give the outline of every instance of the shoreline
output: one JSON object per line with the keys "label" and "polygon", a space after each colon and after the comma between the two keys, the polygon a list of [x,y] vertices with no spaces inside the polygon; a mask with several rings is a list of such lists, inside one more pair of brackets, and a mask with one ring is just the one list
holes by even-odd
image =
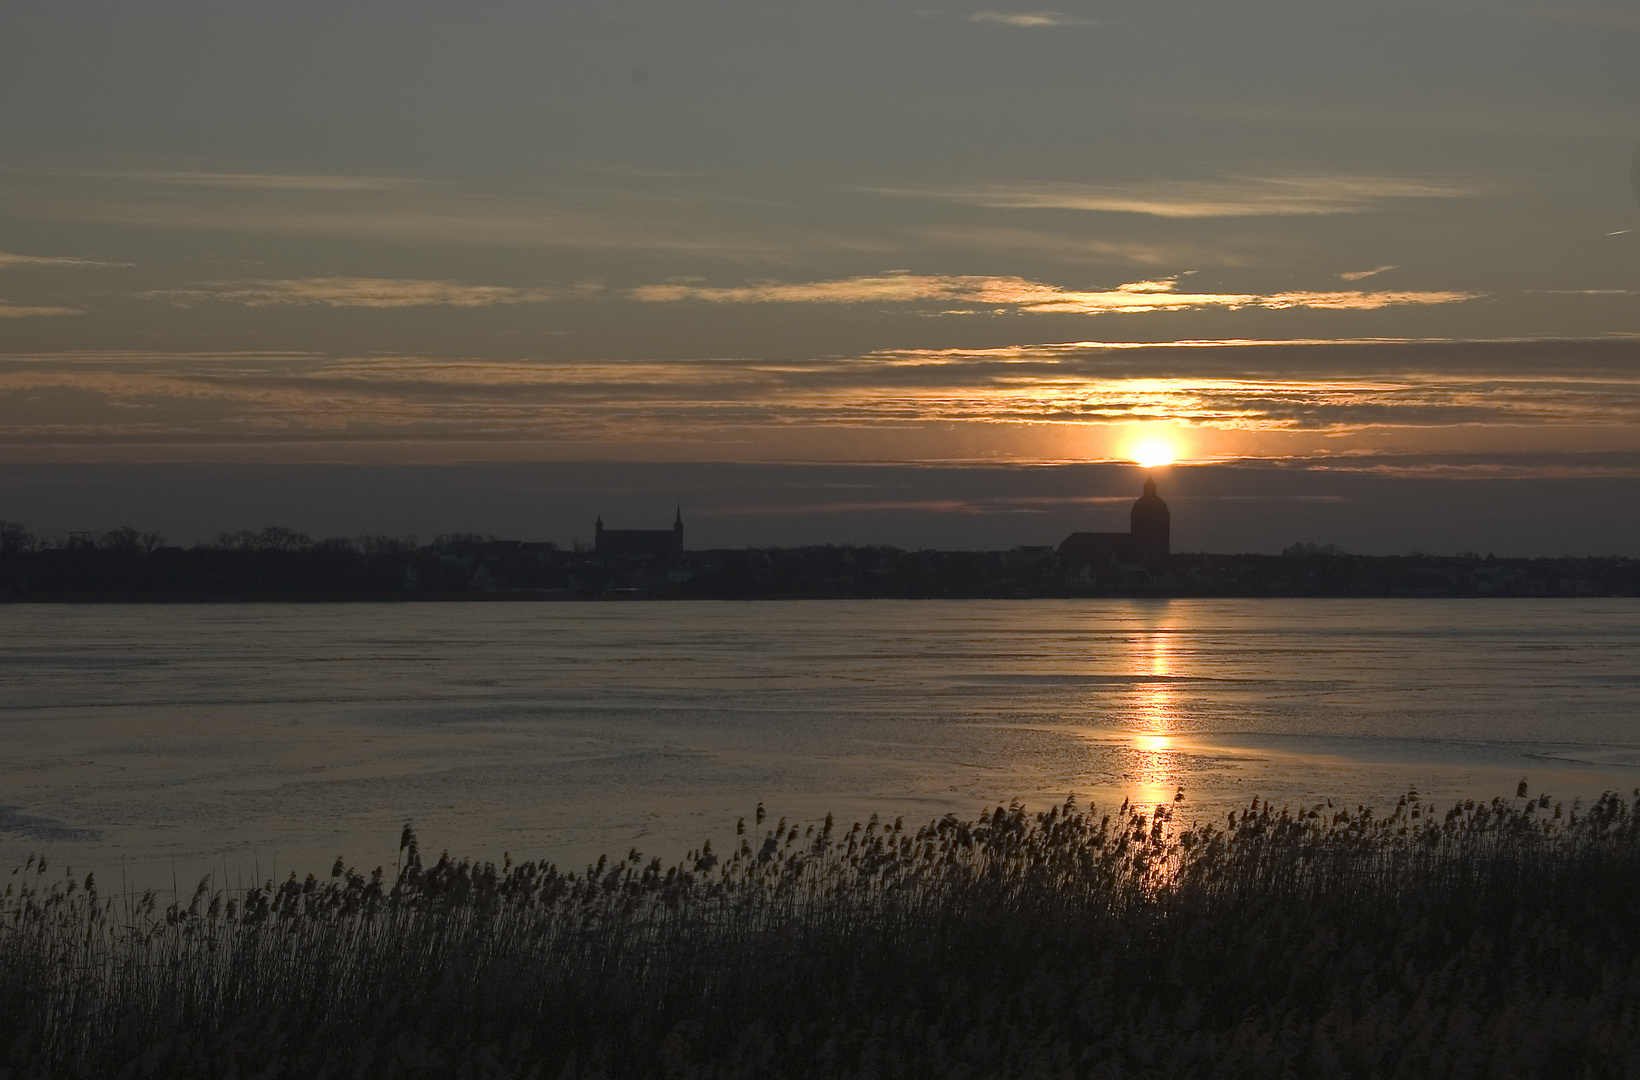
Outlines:
{"label": "shoreline", "polygon": [[1366,556],[1337,553],[1110,555],[1088,562],[1064,557],[1050,548],[1020,548],[1007,551],[947,551],[825,546],[684,551],[643,556],[577,551],[506,541],[477,540],[379,552],[338,541],[285,549],[212,547],[139,549],[84,546],[0,552],[0,603],[396,603],[408,601],[569,602],[651,600],[986,600],[1356,598],[1571,598],[1640,596],[1640,559],[1625,556],[1504,558],[1474,554]]}
{"label": "shoreline", "polygon": [[1198,600],[1343,600],[1376,601],[1421,600],[1518,601],[1640,600],[1640,593],[1429,593],[1296,593],[1118,592],[946,595],[861,595],[817,593],[738,595],[676,595],[635,591],[629,593],[577,595],[546,595],[526,592],[434,594],[372,593],[355,594],[271,593],[233,594],[199,593],[65,593],[0,596],[0,606],[110,606],[261,605],[282,604],[305,605],[499,604],[542,603],[548,604],[693,603],[887,602],[1009,602],[1130,600],[1145,601]]}

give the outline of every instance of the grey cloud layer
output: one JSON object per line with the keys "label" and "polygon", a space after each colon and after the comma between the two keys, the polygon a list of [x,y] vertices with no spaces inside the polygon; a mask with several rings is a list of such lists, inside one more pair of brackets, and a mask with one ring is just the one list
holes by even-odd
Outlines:
{"label": "grey cloud layer", "polygon": [[22,266],[83,267],[113,267],[129,265],[88,258],[64,256],[36,256],[0,251],[0,269]]}
{"label": "grey cloud layer", "polygon": [[[753,461],[805,451],[845,459],[869,459],[914,442],[920,455],[964,457],[983,445],[999,460],[1062,460],[1073,445],[1088,459],[1117,454],[1088,440],[1106,426],[1181,424],[1207,456],[1345,456],[1383,447],[1372,439],[1391,434],[1403,451],[1445,448],[1451,435],[1516,451],[1640,451],[1640,377],[1631,342],[1558,342],[1291,344],[1067,345],[984,351],[912,351],[799,361],[510,362],[392,356],[74,354],[0,360],[0,440],[16,446],[290,442],[341,444],[391,440],[524,444],[543,458],[575,453],[575,445],[695,443],[694,455]],[[67,418],[53,412],[68,397],[81,402]]]}
{"label": "grey cloud layer", "polygon": [[767,199],[687,185],[696,174],[671,175],[684,186],[659,189],[564,182],[509,187],[372,176],[190,172],[87,172],[64,175],[20,172],[7,177],[9,212],[22,218],[149,228],[372,238],[399,243],[677,253],[732,260],[786,261],[799,252],[882,251],[894,245],[866,233],[791,222],[783,207]]}
{"label": "grey cloud layer", "polygon": [[1027,29],[1034,29],[1071,26],[1090,26],[1098,24],[1096,20],[1068,15],[1057,11],[1007,12],[986,10],[970,14],[966,19],[972,22]]}
{"label": "grey cloud layer", "polygon": [[322,278],[280,279],[209,283],[186,289],[152,290],[142,295],[146,298],[184,304],[208,301],[228,301],[255,307],[314,305],[337,307],[391,308],[427,306],[485,307],[500,304],[538,303],[597,295],[598,286],[525,288],[463,284],[453,281],[341,277]]}
{"label": "grey cloud layer", "polygon": [[64,174],[84,179],[101,180],[116,178],[140,184],[193,188],[286,192],[374,192],[397,191],[428,186],[430,181],[401,178],[318,174],[250,173],[187,171],[81,172]]}
{"label": "grey cloud layer", "polygon": [[1068,210],[1139,214],[1167,218],[1327,215],[1364,212],[1407,200],[1470,198],[1487,193],[1489,186],[1469,180],[1362,175],[1297,173],[1289,175],[1258,175],[1196,181],[1169,179],[1126,184],[1092,184],[1028,181],[874,189],[883,194],[927,198],[1005,209]]}
{"label": "grey cloud layer", "polygon": [[0,318],[48,317],[84,314],[81,309],[57,306],[16,304],[0,301]]}

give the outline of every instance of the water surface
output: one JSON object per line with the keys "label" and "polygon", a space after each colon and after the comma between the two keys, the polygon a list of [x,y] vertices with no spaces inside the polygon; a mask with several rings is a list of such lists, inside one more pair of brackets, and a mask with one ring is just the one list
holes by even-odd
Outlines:
{"label": "water surface", "polygon": [[1182,789],[1185,814],[1213,818],[1254,795],[1296,805],[1327,799],[1388,808],[1409,786],[1441,799],[1512,794],[1518,779],[1565,798],[1640,785],[1640,603],[1627,600],[1195,600],[111,606],[16,605],[0,608],[0,859],[18,863],[30,852],[146,881],[214,871],[231,879],[325,870],[338,853],[362,868],[393,864],[400,827],[413,820],[426,847],[492,858],[549,858],[572,864],[631,848],[672,859],[712,835],[722,842],[761,799],[774,817],[969,814],[1007,800],[1170,801]]}

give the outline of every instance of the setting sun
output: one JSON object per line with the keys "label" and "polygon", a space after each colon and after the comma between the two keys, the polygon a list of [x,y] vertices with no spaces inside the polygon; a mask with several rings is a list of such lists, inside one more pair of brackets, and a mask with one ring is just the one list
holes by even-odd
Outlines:
{"label": "setting sun", "polygon": [[1172,464],[1178,457],[1177,449],[1170,443],[1159,439],[1151,438],[1137,444],[1130,450],[1130,455],[1135,462],[1144,468],[1153,468]]}

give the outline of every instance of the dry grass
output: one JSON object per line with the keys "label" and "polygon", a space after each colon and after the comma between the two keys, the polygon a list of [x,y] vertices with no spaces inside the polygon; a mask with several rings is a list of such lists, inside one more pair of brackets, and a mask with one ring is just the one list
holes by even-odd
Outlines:
{"label": "dry grass", "polygon": [[705,848],[674,867],[632,856],[572,875],[542,864],[423,866],[407,828],[404,869],[396,883],[343,870],[224,896],[207,879],[192,898],[164,907],[151,895],[110,898],[35,861],[13,874],[0,915],[0,1073],[7,1077],[1257,1077],[1631,1076],[1640,1073],[1640,808],[1617,795],[1569,811],[1523,795],[1436,812],[1411,795],[1388,817],[1328,807],[1279,812],[1256,802],[1223,826],[1178,828],[1168,807],[1103,815],[1068,804],[1041,815],[1002,807],[969,821],[769,828],[759,815],[722,858]]}

